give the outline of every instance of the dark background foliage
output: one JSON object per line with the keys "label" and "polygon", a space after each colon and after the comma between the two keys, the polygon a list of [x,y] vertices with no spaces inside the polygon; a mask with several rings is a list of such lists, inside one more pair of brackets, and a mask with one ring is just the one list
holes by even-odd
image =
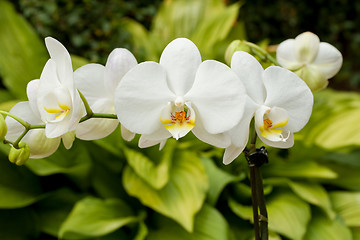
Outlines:
{"label": "dark background foliage", "polygon": [[[245,22],[247,36],[250,41],[256,42],[266,39],[270,39],[270,44],[276,44],[286,39],[295,37],[305,31],[311,31],[317,34],[322,41],[328,42],[337,47],[342,53],[344,57],[344,64],[340,73],[334,80],[330,82],[330,87],[347,90],[360,90],[360,63],[359,58],[360,32],[357,28],[360,22],[360,16],[356,13],[360,12],[360,2],[348,0],[327,1],[323,0],[297,0],[293,1],[281,0],[274,1],[252,0],[245,2],[240,11],[239,19]],[[127,1],[73,0],[69,1],[65,0],[18,0],[16,6],[19,12],[34,26],[41,37],[52,36],[58,39],[67,47],[70,52],[87,58],[95,62],[105,63],[107,56],[114,47],[122,47],[131,48],[130,37],[120,26],[120,19],[125,16],[136,20],[149,28],[151,21],[161,2],[160,0],[150,1],[145,0]],[[229,4],[237,1],[230,0]]]}

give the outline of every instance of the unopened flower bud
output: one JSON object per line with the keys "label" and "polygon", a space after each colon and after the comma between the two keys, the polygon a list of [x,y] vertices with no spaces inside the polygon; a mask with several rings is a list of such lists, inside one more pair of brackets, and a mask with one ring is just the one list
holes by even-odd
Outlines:
{"label": "unopened flower bud", "polygon": [[0,115],[0,139],[4,138],[7,133],[7,126],[3,116],[2,115],[1,113]]}
{"label": "unopened flower bud", "polygon": [[225,60],[228,65],[230,65],[231,61],[231,59],[233,55],[236,51],[241,51],[250,52],[250,47],[243,42],[244,41],[238,40],[233,40],[235,41],[231,42],[226,50],[225,55]]}
{"label": "unopened flower bud", "polygon": [[23,143],[21,142],[18,149],[14,147],[11,148],[8,158],[9,158],[9,161],[19,166],[23,165],[29,158],[30,154],[30,150],[29,146],[25,143]]}

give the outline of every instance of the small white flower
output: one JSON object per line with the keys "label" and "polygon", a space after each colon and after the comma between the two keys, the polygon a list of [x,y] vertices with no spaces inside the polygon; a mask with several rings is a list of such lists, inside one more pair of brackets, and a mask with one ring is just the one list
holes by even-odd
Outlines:
{"label": "small white flower", "polygon": [[167,138],[172,137],[179,139],[191,131],[201,140],[219,147],[227,147],[230,143],[229,136],[223,133],[236,125],[242,116],[244,108],[245,92],[243,85],[234,72],[227,66],[219,62],[211,60],[202,62],[199,50],[189,39],[179,38],[168,44],[161,55],[160,63],[152,62],[141,63],[129,71],[120,82],[115,94],[115,109],[121,124],[131,131],[142,135],[139,142],[139,147],[148,147],[158,143],[163,146]]}
{"label": "small white flower", "polygon": [[[114,98],[115,90],[123,77],[130,69],[137,65],[137,62],[134,56],[127,49],[117,48],[112,51],[109,56],[105,66],[98,64],[88,64],[76,70],[74,74],[76,88],[84,95],[87,100],[92,111],[96,113],[102,113],[115,114]],[[100,139],[107,136],[115,130],[119,123],[118,119],[98,119],[94,118],[80,123],[76,130],[76,136],[81,139],[88,140]],[[134,137],[134,133],[132,133],[122,126],[121,127],[121,133],[124,139],[129,141]]]}
{"label": "small white flower", "polygon": [[51,58],[47,62],[43,70],[40,78],[39,87],[37,91],[37,106],[42,121],[46,124],[45,133],[47,138],[55,138],[75,130],[80,120],[84,113],[84,108],[79,94],[75,88],[73,78],[72,62],[69,54],[65,47],[59,42],[53,38],[47,37],[45,42]]}
{"label": "small white flower", "polygon": [[[25,143],[29,146],[30,150],[30,158],[43,158],[48,156],[54,153],[57,149],[60,143],[61,137],[51,138],[47,138],[45,135],[45,129],[41,128],[42,129],[33,129],[28,132],[21,141]],[[21,102],[17,103],[10,111],[11,114],[13,114],[31,124],[36,125],[40,125],[44,124],[40,116],[37,106],[37,92],[39,83],[39,79],[32,81],[28,83],[27,88],[27,94],[30,101]],[[26,129],[22,125],[11,117],[7,116],[5,120],[8,127],[8,131],[6,136],[6,140],[14,142],[24,131]],[[68,148],[70,148],[72,144],[72,141],[64,141],[64,145]]]}
{"label": "small white flower", "polygon": [[324,89],[328,84],[328,79],[332,78],[340,69],[342,65],[342,55],[335,47],[325,42],[320,42],[318,36],[310,32],[304,32],[296,37],[295,39],[289,39],[281,43],[280,44],[277,49],[277,60],[281,66],[293,71],[305,81],[311,89],[313,91]]}
{"label": "small white flower", "polygon": [[229,131],[231,137],[232,145],[225,150],[223,161],[226,165],[232,162],[244,149],[248,141],[250,120],[255,116],[255,129],[262,142],[270,146],[280,148],[290,148],[294,143],[294,138],[293,133],[300,131],[308,121],[312,112],[313,100],[313,96],[311,91],[307,85],[297,75],[290,71],[280,67],[272,66],[264,70],[258,61],[248,53],[239,51],[232,56],[231,67],[243,82],[245,86],[248,96],[245,109],[244,116],[238,125]]}

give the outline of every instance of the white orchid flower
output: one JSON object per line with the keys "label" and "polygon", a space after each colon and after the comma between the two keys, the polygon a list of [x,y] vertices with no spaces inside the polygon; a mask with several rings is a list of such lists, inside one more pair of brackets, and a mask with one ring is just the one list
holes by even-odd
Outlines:
{"label": "white orchid flower", "polygon": [[66,133],[74,131],[84,113],[84,108],[79,94],[75,88],[73,78],[72,62],[69,54],[65,47],[59,42],[53,38],[47,37],[45,42],[51,58],[47,62],[42,72],[37,93],[37,106],[42,122],[46,123],[45,133],[47,138],[55,138],[63,135]]}
{"label": "white orchid flower", "polygon": [[250,120],[255,116],[255,129],[258,136],[262,142],[270,146],[280,148],[289,148],[293,146],[294,142],[294,138],[293,133],[300,131],[308,121],[312,112],[313,102],[313,96],[311,91],[304,81],[291,71],[277,66],[271,66],[264,70],[258,61],[252,56],[246,52],[238,51],[233,56],[231,62],[231,67],[243,82],[245,86],[248,96],[244,116],[236,127],[229,131],[231,137],[232,145],[226,148],[223,160],[224,164],[229,164],[243,151],[248,141]]}
{"label": "white orchid flower", "polygon": [[[137,62],[133,54],[126,49],[117,48],[110,53],[105,66],[98,64],[88,64],[77,69],[74,73],[75,85],[86,98],[92,111],[96,113],[104,113],[115,114],[114,98],[115,90],[123,77],[130,69],[137,65]],[[86,140],[93,140],[102,138],[107,136],[115,130],[119,123],[118,119],[98,119],[94,118],[80,123],[76,130],[76,136],[81,139]],[[121,133],[124,139],[130,141],[135,135],[122,126],[121,129]]]}
{"label": "white orchid flower", "polygon": [[[43,158],[49,156],[54,153],[57,149],[60,143],[61,138],[63,139],[63,143],[68,150],[72,145],[74,138],[72,132],[66,133],[63,137],[47,138],[45,135],[45,129],[40,128],[38,129],[32,129],[22,138],[21,142],[25,143],[29,146],[30,150],[30,158]],[[29,101],[20,102],[15,105],[10,111],[10,113],[22,119],[30,124],[35,125],[41,125],[45,123],[41,119],[37,104],[37,94],[40,80],[38,79],[32,81],[28,83],[27,88],[27,93]],[[7,116],[5,120],[8,127],[8,131],[5,139],[12,142],[16,141],[19,136],[24,132],[25,128],[18,122],[11,117]]]}
{"label": "white orchid flower", "polygon": [[311,89],[313,91],[324,89],[328,84],[328,79],[332,78],[340,69],[342,65],[342,54],[333,46],[325,42],[320,42],[318,36],[310,32],[306,32],[299,35],[294,39],[289,39],[281,43],[280,44],[277,49],[277,60],[281,66],[293,71],[305,81]]}
{"label": "white orchid flower", "polygon": [[116,90],[115,97],[115,107],[120,123],[133,132],[142,134],[139,143],[139,147],[147,147],[159,143],[162,148],[167,138],[172,137],[179,139],[191,131],[201,140],[219,147],[227,147],[230,143],[230,137],[223,133],[235,126],[243,115],[245,95],[245,90],[242,83],[231,69],[222,63],[212,60],[202,62],[199,51],[193,42],[184,38],[179,38],[168,44],[161,55],[160,63],[152,62],[143,62],[131,69],[124,77]]}

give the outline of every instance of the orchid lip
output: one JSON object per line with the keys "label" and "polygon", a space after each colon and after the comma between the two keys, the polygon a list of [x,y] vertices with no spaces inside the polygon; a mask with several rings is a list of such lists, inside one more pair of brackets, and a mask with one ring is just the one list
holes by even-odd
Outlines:
{"label": "orchid lip", "polygon": [[164,128],[168,130],[176,140],[186,135],[190,131],[192,130],[195,125],[195,115],[194,110],[189,106],[191,105],[186,103],[182,106],[176,105],[176,99],[174,103],[169,102],[167,106],[163,109],[160,119],[160,121],[164,124]]}

